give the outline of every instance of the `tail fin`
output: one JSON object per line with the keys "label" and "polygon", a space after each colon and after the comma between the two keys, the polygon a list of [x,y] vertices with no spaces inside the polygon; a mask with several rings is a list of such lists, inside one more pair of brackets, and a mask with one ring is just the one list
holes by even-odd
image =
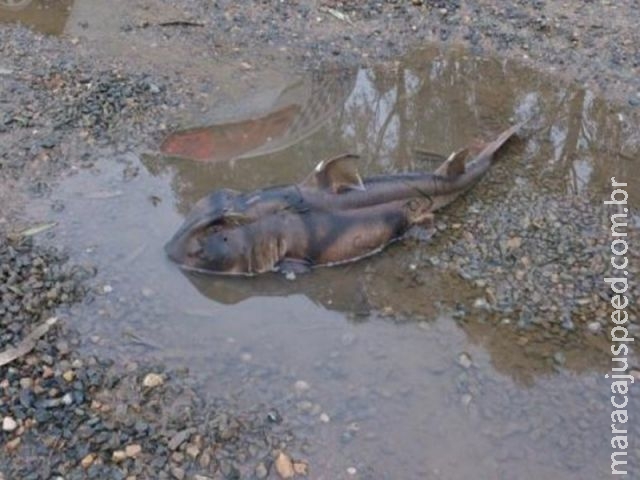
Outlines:
{"label": "tail fin", "polygon": [[496,152],[515,134],[519,131],[521,127],[529,121],[528,119],[509,128],[504,131],[494,140],[486,144],[482,150],[476,155],[476,160],[481,161],[485,159],[491,160]]}

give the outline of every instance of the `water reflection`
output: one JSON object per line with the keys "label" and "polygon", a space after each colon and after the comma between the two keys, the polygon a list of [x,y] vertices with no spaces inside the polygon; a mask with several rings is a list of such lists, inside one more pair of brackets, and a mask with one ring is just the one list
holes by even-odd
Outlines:
{"label": "water reflection", "polygon": [[241,118],[205,126],[200,126],[174,132],[165,139],[161,146],[163,154],[205,162],[222,162],[235,159],[254,157],[280,151],[301,141],[312,134],[333,116],[342,106],[353,87],[355,70],[344,69],[313,74],[301,80],[297,80],[286,86],[273,101],[266,112],[246,118]]}

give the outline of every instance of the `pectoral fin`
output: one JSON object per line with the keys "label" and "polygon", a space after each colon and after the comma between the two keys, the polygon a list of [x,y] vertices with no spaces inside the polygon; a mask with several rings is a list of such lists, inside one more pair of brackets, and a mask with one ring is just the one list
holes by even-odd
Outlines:
{"label": "pectoral fin", "polygon": [[336,193],[351,189],[360,190],[365,190],[362,179],[354,164],[354,160],[360,157],[355,154],[343,154],[343,155],[319,162],[312,173],[303,181],[301,185],[330,191]]}
{"label": "pectoral fin", "polygon": [[276,265],[275,269],[279,272],[285,274],[285,275],[294,274],[294,275],[307,273],[311,271],[312,264],[307,260],[301,259],[285,258]]}

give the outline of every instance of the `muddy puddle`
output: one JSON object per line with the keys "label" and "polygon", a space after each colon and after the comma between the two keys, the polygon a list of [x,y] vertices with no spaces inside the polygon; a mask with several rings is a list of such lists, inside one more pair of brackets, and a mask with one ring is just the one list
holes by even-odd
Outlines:
{"label": "muddy puddle", "polygon": [[[427,51],[379,68],[333,71],[297,78],[264,96],[258,112],[239,102],[234,111],[218,112],[226,120],[200,118],[196,108],[185,113],[185,129],[170,136],[156,150],[104,156],[96,153],[92,169],[80,170],[56,186],[48,199],[31,205],[31,218],[58,224],[44,236],[71,247],[72,258],[99,268],[92,300],[63,314],[86,338],[85,349],[123,361],[151,360],[188,368],[197,386],[212,397],[223,396],[244,405],[261,404],[278,411],[308,447],[294,454],[310,461],[311,478],[430,479],[600,479],[610,472],[609,383],[603,378],[610,364],[607,339],[586,327],[609,310],[595,286],[563,290],[568,306],[577,298],[588,298],[586,310],[536,312],[540,322],[517,326],[518,305],[487,311],[481,306],[486,280],[471,282],[438,261],[450,238],[464,237],[467,214],[484,217],[497,232],[517,231],[521,212],[565,202],[570,213],[575,203],[575,229],[566,235],[608,235],[607,213],[601,206],[611,175],[629,182],[632,205],[637,205],[640,174],[633,162],[639,146],[638,127],[629,126],[621,113],[579,87],[569,87],[508,62],[468,57],[460,52]],[[362,174],[436,168],[414,152],[421,148],[445,155],[477,138],[488,138],[512,122],[533,117],[524,137],[508,147],[486,180],[440,216],[440,234],[427,243],[410,239],[369,260],[343,267],[318,270],[293,282],[276,276],[253,279],[187,277],[166,260],[162,248],[196,200],[216,187],[248,189],[302,180],[319,160],[347,151],[360,152]],[[498,241],[474,231],[479,244]],[[510,201],[523,191],[530,205]],[[568,311],[571,326],[558,327]],[[513,290],[530,288],[524,279]]]}
{"label": "muddy puddle", "polygon": [[75,0],[0,0],[0,22],[13,23],[19,23],[45,34],[58,35],[62,34],[64,30]]}

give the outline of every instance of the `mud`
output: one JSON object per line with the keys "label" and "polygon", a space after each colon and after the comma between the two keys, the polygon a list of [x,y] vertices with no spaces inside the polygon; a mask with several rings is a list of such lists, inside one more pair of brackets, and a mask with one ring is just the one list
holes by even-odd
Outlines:
{"label": "mud", "polygon": [[[52,331],[29,356],[1,369],[0,415],[18,424],[1,432],[0,474],[8,478],[126,478],[279,478],[276,462],[280,451],[308,465],[311,478],[601,478],[609,472],[609,385],[603,378],[611,363],[607,336],[609,212],[602,203],[612,176],[628,181],[631,209],[630,245],[637,237],[638,172],[638,41],[631,2],[604,2],[565,6],[550,2],[363,2],[354,7],[338,2],[291,2],[244,6],[231,2],[114,1],[107,10],[96,1],[34,2],[25,10],[0,10],[2,20],[27,22],[36,32],[10,22],[0,27],[0,222],[3,274],[30,287],[43,276],[52,284],[28,297],[3,289],[2,308],[12,310],[11,333],[0,336],[2,350],[20,339],[49,315],[59,315],[63,327]],[[164,258],[162,247],[196,199],[216,188],[250,189],[303,179],[318,160],[351,150],[362,154],[362,174],[434,168],[415,153],[416,148],[446,154],[478,138],[488,138],[516,120],[532,117],[523,137],[509,146],[486,179],[437,218],[437,233],[431,240],[409,239],[375,258],[349,266],[321,270],[292,282],[277,276],[245,281],[183,275]],[[33,269],[5,253],[25,244],[23,257],[39,265]],[[56,223],[24,244],[19,232]],[[159,387],[144,387],[148,372],[161,375]],[[630,276],[638,277],[637,255],[631,254]],[[632,333],[638,336],[637,309],[631,309]],[[630,453],[633,468],[638,468],[638,450]],[[634,356],[629,371],[637,373],[638,359]]]}

